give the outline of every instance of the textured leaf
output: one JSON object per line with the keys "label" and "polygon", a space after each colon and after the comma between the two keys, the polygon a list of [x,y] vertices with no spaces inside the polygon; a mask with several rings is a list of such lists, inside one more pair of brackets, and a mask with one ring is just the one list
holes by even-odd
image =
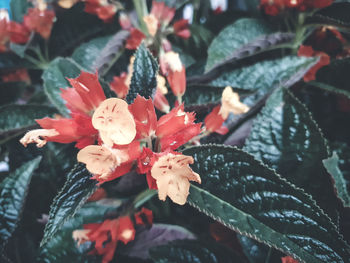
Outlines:
{"label": "textured leaf", "polygon": [[245,45],[254,40],[260,36],[269,34],[273,32],[272,27],[262,20],[251,18],[242,18],[230,25],[225,28],[214,38],[209,47],[208,52],[208,57],[206,66],[204,71],[208,71],[220,64],[229,59],[237,49],[241,48]]}
{"label": "textured leaf", "polygon": [[341,142],[335,142],[331,144],[331,149],[336,152],[339,158],[339,162],[338,164],[341,171],[343,175],[346,182],[347,188],[347,190],[350,194],[350,152],[348,144]]}
{"label": "textured leaf", "polygon": [[11,11],[12,19],[13,20],[17,22],[22,22],[23,16],[27,11],[28,6],[29,8],[29,2],[26,0],[10,0],[10,7]]}
{"label": "textured leaf", "polygon": [[83,224],[94,223],[102,221],[104,216],[112,207],[104,205],[100,203],[87,203],[78,211],[74,217],[65,222],[61,229],[41,248],[39,259],[39,262],[52,263],[59,263],[76,262],[83,263],[92,262],[90,263],[99,262],[96,258],[87,255],[91,243],[89,242],[78,247],[76,243],[72,238],[72,233],[74,230],[83,228]]}
{"label": "textured leaf", "polygon": [[44,234],[41,244],[42,247],[49,241],[68,219],[72,218],[77,211],[84,203],[95,190],[96,188],[96,181],[91,179],[91,174],[85,169],[85,165],[81,164],[77,164],[67,176],[67,180],[65,184],[54,200],[49,214],[49,220],[45,227]]}
{"label": "textured leaf", "polygon": [[156,77],[158,72],[158,65],[154,58],[147,48],[142,43],[137,50],[135,54],[135,59],[133,69],[133,73],[130,86],[129,92],[126,99],[129,104],[133,102],[138,93],[146,98],[151,97],[152,99],[155,94],[156,89],[157,85],[157,81]]}
{"label": "textured leaf", "polygon": [[159,246],[151,249],[151,257],[154,261],[154,263],[217,263],[240,263],[244,262],[240,257],[236,255],[231,251],[222,246],[217,243],[211,242],[206,242],[194,240],[182,240],[180,241],[174,241],[167,245]]}
{"label": "textured leaf", "polygon": [[255,239],[294,257],[301,262],[311,262],[315,263],[324,262],[347,262],[350,256],[349,246],[345,242],[337,231],[336,227],[312,199],[301,190],[296,188],[249,154],[236,148],[217,145],[208,145],[188,148],[183,153],[194,157],[195,161],[192,166],[193,170],[201,175],[202,181],[201,188],[191,185],[188,203],[204,213],[239,233]]}
{"label": "textured leaf", "polygon": [[279,89],[270,97],[264,109],[254,123],[253,128],[244,148],[248,152],[254,155],[255,157],[274,169],[285,178],[297,186],[302,188],[316,199],[317,204],[337,223],[337,210],[339,203],[335,193],[332,179],[323,167],[322,161],[328,157],[327,146],[322,134],[318,127],[305,107],[289,92],[283,89]]}
{"label": "textured leaf", "polygon": [[0,133],[8,132],[12,130],[24,129],[32,125],[36,124],[35,119],[39,119],[44,117],[53,115],[56,111],[55,109],[47,106],[41,105],[30,104],[24,105],[19,105],[11,104],[0,107]]}
{"label": "textured leaf", "polygon": [[339,168],[339,158],[336,152],[333,152],[333,156],[329,158],[322,161],[329,174],[331,174],[335,182],[335,184],[338,195],[341,199],[344,205],[344,206],[349,207],[350,205],[350,196],[348,190],[347,192],[347,187],[346,182],[342,173],[340,169]]}
{"label": "textured leaf", "polygon": [[349,15],[350,11],[350,2],[346,2],[348,3],[335,3],[327,8],[323,9],[318,12],[307,21],[310,23],[317,23],[335,26],[341,29],[345,29],[349,30],[350,28],[350,19]]}
{"label": "textured leaf", "polygon": [[16,228],[20,218],[24,205],[32,175],[33,171],[37,168],[40,162],[41,157],[37,157],[37,158],[28,162],[24,164],[9,175],[0,183],[0,255],[3,250],[6,244],[12,235]]}
{"label": "textured leaf", "polygon": [[145,259],[149,258],[149,250],[154,247],[168,243],[175,240],[191,239],[195,239],[195,236],[185,228],[179,226],[162,224],[153,224],[150,229],[145,228],[137,229],[135,239],[134,241],[126,245],[126,247],[120,253],[126,254],[131,257],[136,257]]}
{"label": "textured leaf", "polygon": [[97,69],[94,63],[96,59],[99,59],[100,53],[106,45],[111,38],[111,36],[106,36],[102,37],[99,37],[84,43],[74,50],[74,51],[72,55],[72,59],[74,60],[84,68],[87,70],[91,71],[95,71]]}
{"label": "textured leaf", "polygon": [[6,70],[22,68],[28,67],[30,64],[29,62],[18,57],[16,54],[7,52],[5,53],[0,53],[0,69],[6,69]]}
{"label": "textured leaf", "polygon": [[186,92],[183,98],[185,105],[196,105],[210,103],[214,103],[220,101],[223,89],[224,88],[218,87],[207,86],[203,86],[193,85],[195,86],[191,86],[187,87]]}
{"label": "textured leaf", "polygon": [[128,31],[122,30],[118,32],[113,36],[112,36],[104,46],[104,47],[100,49],[100,52],[96,52],[96,58],[93,63],[93,68],[99,70],[97,71],[101,74],[99,75],[105,75],[111,67],[117,60],[120,57],[124,50],[124,43],[129,36],[130,35]]}
{"label": "textured leaf", "polygon": [[49,64],[48,68],[43,71],[42,77],[44,84],[44,89],[46,94],[54,106],[65,116],[69,115],[69,110],[66,108],[64,100],[61,97],[61,93],[60,88],[65,88],[69,86],[68,82],[66,78],[73,78],[77,77],[80,73],[81,68],[74,60],[67,58],[63,58],[59,57],[54,60]]}
{"label": "textured leaf", "polygon": [[267,93],[272,91],[274,87],[279,86],[283,83],[287,86],[284,82],[291,79],[296,73],[299,77],[295,80],[299,80],[303,75],[297,74],[299,72],[306,73],[311,66],[317,61],[313,58],[290,56],[288,56],[281,59],[260,62],[251,66],[241,68],[228,72],[224,73],[218,78],[211,82],[212,85],[221,87],[230,86],[242,89],[257,91],[254,95],[247,98],[244,102],[250,106],[254,104],[257,98],[260,98]]}

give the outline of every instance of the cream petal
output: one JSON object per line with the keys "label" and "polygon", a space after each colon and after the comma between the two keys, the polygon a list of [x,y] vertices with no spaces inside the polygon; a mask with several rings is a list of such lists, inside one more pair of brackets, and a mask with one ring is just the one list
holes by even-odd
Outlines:
{"label": "cream petal", "polygon": [[44,146],[47,142],[45,139],[47,137],[53,137],[59,135],[59,131],[58,133],[55,129],[37,129],[28,132],[20,139],[20,143],[24,145],[25,147],[29,144],[32,143],[36,143],[38,148],[40,148]]}

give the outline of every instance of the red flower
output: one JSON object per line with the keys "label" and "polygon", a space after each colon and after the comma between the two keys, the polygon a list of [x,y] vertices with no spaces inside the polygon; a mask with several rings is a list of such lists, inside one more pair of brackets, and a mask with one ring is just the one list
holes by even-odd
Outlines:
{"label": "red flower", "polygon": [[139,45],[140,45],[142,41],[145,37],[145,35],[139,30],[135,28],[132,28],[130,31],[130,35],[126,42],[126,48],[132,50],[137,49]]}
{"label": "red flower", "polygon": [[[70,107],[83,109],[87,109],[90,111],[96,109],[100,104],[100,103],[106,99],[105,95],[101,86],[99,82],[97,72],[93,74],[86,72],[81,72],[80,76],[74,79],[68,79],[68,80],[80,97],[81,101],[79,101],[79,107],[77,106],[77,102],[72,98],[68,98],[65,96],[67,103],[70,104]],[[69,92],[74,96],[76,96],[75,92],[71,91]]]}
{"label": "red flower", "polygon": [[225,121],[219,112],[221,107],[222,106],[218,105],[212,111],[212,112],[207,115],[204,121],[206,129],[210,132],[215,132],[221,134],[225,134],[229,131],[228,130],[225,126],[223,126],[224,121]]}
{"label": "red flower", "polygon": [[157,189],[156,180],[152,177],[150,172],[155,161],[156,161],[156,157],[154,153],[148,148],[144,147],[142,152],[140,156],[137,161],[138,165],[137,168],[137,172],[141,174],[146,174],[146,179],[150,190],[151,189]]}
{"label": "red flower", "polygon": [[113,80],[110,84],[110,86],[111,90],[115,92],[117,94],[118,98],[125,99],[128,93],[129,89],[128,85],[126,85],[127,73],[125,72],[123,72],[119,77],[114,75]]}
{"label": "red flower", "polygon": [[161,151],[165,151],[167,149],[173,150],[184,144],[197,135],[201,132],[201,123],[195,124],[194,122],[195,118],[195,114],[193,113],[184,112],[184,106],[183,104],[177,107],[176,107],[169,113],[163,116],[159,119],[156,134],[160,139]]}
{"label": "red flower", "polygon": [[167,113],[169,112],[170,108],[168,100],[166,98],[158,88],[157,90],[154,99],[154,104],[155,108],[162,112]]}
{"label": "red flower", "polygon": [[293,259],[292,257],[288,256],[281,258],[282,262],[283,263],[300,263],[298,261]]}
{"label": "red flower", "polygon": [[107,1],[95,0],[86,0],[85,3],[85,7],[84,11],[88,13],[96,15],[102,20],[106,23],[107,23],[111,22],[114,16],[117,11],[117,7],[116,6],[112,4],[108,4],[108,2]]}
{"label": "red flower", "polygon": [[181,71],[170,71],[167,77],[167,79],[172,90],[175,96],[183,96],[186,90],[186,78],[185,67],[183,67]]}
{"label": "red flower", "polygon": [[7,49],[6,45],[8,42],[10,38],[9,32],[7,31],[8,23],[6,19],[4,18],[0,20],[0,53],[3,52],[5,52]]}
{"label": "red flower", "polygon": [[143,224],[152,225],[153,223],[153,215],[152,210],[148,209],[143,207],[140,211],[134,214],[136,224],[139,225],[145,225]]}
{"label": "red flower", "polygon": [[159,22],[165,25],[168,25],[173,18],[175,14],[175,9],[170,7],[166,6],[164,2],[160,2],[154,1],[152,3],[151,15],[152,14],[156,17]]}
{"label": "red flower", "polygon": [[40,10],[37,8],[29,8],[27,13],[23,18],[23,22],[24,26],[28,28],[29,30],[34,31],[40,34],[44,39],[48,39],[50,36],[53,23],[54,19],[55,19],[55,15],[54,11],[50,10]]}
{"label": "red flower", "polygon": [[314,51],[311,46],[307,46],[301,45],[298,51],[298,56],[312,57],[316,56],[320,58],[319,59],[318,63],[311,68],[304,76],[304,81],[307,82],[313,80],[315,80],[317,71],[324,66],[329,64],[330,62],[330,58],[326,53],[317,51]]}
{"label": "red flower", "polygon": [[8,29],[7,29],[10,35],[10,41],[17,44],[24,44],[29,40],[30,32],[24,25],[17,23],[13,21],[10,21],[8,24]]}
{"label": "red flower", "polygon": [[186,39],[188,39],[191,35],[191,33],[188,27],[189,24],[187,19],[183,19],[176,21],[173,26],[175,34],[180,37]]}
{"label": "red flower", "polygon": [[121,12],[119,14],[119,24],[121,25],[122,29],[126,30],[130,30],[132,27],[131,21],[130,21],[129,17],[125,13]]}
{"label": "red flower", "polygon": [[133,114],[136,126],[137,133],[137,137],[140,138],[145,138],[154,135],[157,127],[157,118],[152,100],[150,99],[147,100],[139,95],[137,95],[137,96],[133,103],[129,107],[130,112]]}
{"label": "red flower", "polygon": [[97,137],[97,130],[95,130],[91,123],[91,117],[87,115],[80,113],[76,112],[71,114],[72,118],[68,119],[69,118],[53,119],[49,118],[45,118],[35,121],[44,129],[55,129],[59,134],[56,136],[46,138],[47,141],[50,141],[62,143],[66,143],[77,142],[75,146],[80,149],[92,144],[96,141]]}
{"label": "red flower", "polygon": [[284,0],[261,0],[260,3],[260,7],[263,8],[264,12],[268,15],[275,16],[279,14],[282,9],[284,9],[285,5]]}
{"label": "red flower", "polygon": [[28,84],[30,84],[30,78],[26,69],[20,69],[18,70],[13,71],[15,72],[9,73],[7,74],[2,76],[2,78],[3,82],[24,82]]}

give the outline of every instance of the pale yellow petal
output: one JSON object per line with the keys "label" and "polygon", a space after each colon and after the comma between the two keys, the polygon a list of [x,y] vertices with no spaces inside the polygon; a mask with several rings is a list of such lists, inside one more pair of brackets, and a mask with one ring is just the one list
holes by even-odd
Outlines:
{"label": "pale yellow petal", "polygon": [[59,133],[54,129],[37,129],[28,132],[20,139],[20,143],[24,145],[25,147],[29,144],[32,143],[36,143],[39,148],[43,147],[47,142],[45,139],[47,137],[53,137],[59,135]]}
{"label": "pale yellow petal", "polygon": [[89,239],[87,235],[91,230],[85,229],[81,229],[79,230],[74,230],[72,234],[72,238],[76,241],[78,246],[79,246],[87,241],[89,241]]}
{"label": "pale yellow petal", "polygon": [[221,107],[219,113],[224,119],[228,118],[229,113],[240,114],[245,113],[249,111],[249,107],[240,101],[240,99],[238,93],[233,92],[232,88],[228,86],[224,90],[222,94],[221,105]]}
{"label": "pale yellow petal", "polygon": [[166,81],[164,77],[158,74],[157,77],[157,89],[164,95],[168,93],[168,90],[166,86]]}
{"label": "pale yellow petal", "polygon": [[199,174],[193,172],[189,165],[191,163],[193,163],[193,159],[191,156],[179,155],[175,155],[170,153],[161,157],[156,161],[151,170],[151,176],[156,179],[157,186],[158,190],[159,200],[165,200],[167,195],[174,202],[181,205],[185,204],[189,193],[190,184],[189,181],[195,181],[199,183],[201,182]]}
{"label": "pale yellow petal", "polygon": [[[136,127],[133,116],[128,109],[128,104],[124,100],[116,98],[110,98],[101,103],[94,113],[92,119],[92,123],[94,127],[100,131],[101,138],[107,145],[111,145],[111,141],[116,144],[123,145],[129,144],[135,138],[136,134]],[[106,138],[107,135],[110,138]]]}
{"label": "pale yellow petal", "polygon": [[149,15],[145,16],[144,15],[143,19],[146,25],[148,31],[151,36],[155,36],[158,28],[158,21],[156,17],[152,14]]}
{"label": "pale yellow petal", "polygon": [[117,160],[115,156],[108,148],[101,146],[94,145],[90,145],[79,151],[77,158],[78,162],[86,163],[86,169],[93,174],[97,174],[103,176],[107,176],[112,173],[118,164]]}
{"label": "pale yellow petal", "polygon": [[180,59],[179,54],[173,51],[170,51],[165,53],[163,58],[165,63],[166,64],[167,64],[172,72],[178,71],[176,72],[181,72],[183,68],[183,66]]}

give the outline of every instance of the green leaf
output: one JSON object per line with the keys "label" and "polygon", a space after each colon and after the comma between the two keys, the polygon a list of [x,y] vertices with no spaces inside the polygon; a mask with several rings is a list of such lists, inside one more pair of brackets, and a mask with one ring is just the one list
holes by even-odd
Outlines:
{"label": "green leaf", "polygon": [[73,60],[68,58],[63,58],[59,57],[54,60],[49,64],[48,68],[43,71],[42,77],[44,84],[44,90],[49,99],[56,108],[65,116],[69,116],[69,110],[66,108],[64,100],[61,97],[61,93],[60,89],[63,88],[63,89],[69,86],[68,82],[66,78],[76,78],[80,73],[81,69],[79,65]]}
{"label": "green leaf", "polygon": [[23,105],[10,104],[0,107],[0,134],[14,130],[25,129],[30,126],[36,124],[35,119],[39,119],[44,117],[51,116],[56,113],[55,109],[47,106],[31,104]]}
{"label": "green leaf", "polygon": [[347,190],[350,194],[350,154],[349,145],[343,142],[336,141],[336,142],[331,143],[331,150],[336,152],[339,158],[339,162],[338,164],[341,171],[346,182]]}
{"label": "green leaf", "polygon": [[111,38],[111,36],[105,36],[103,37],[99,37],[84,43],[74,50],[73,54],[72,55],[72,59],[74,60],[84,68],[87,70],[91,71],[95,71],[96,69],[93,64],[94,64],[95,60],[98,58],[101,51],[106,45]]}
{"label": "green leaf", "polygon": [[321,208],[337,223],[337,210],[339,203],[338,199],[335,194],[332,179],[323,167],[322,161],[328,157],[328,151],[326,142],[319,128],[308,111],[291,93],[284,89],[279,89],[272,94],[261,113],[254,123],[253,128],[244,148],[248,152],[252,154],[259,160],[276,170],[278,173],[298,187],[303,188],[307,193],[311,194]]}
{"label": "green leaf", "polygon": [[0,85],[0,105],[4,105],[8,103],[12,103],[16,101],[21,95],[23,91],[27,85],[25,82],[21,82],[15,81],[17,82],[1,82]]}
{"label": "green leaf", "polygon": [[32,175],[33,171],[37,168],[40,162],[41,157],[37,157],[37,158],[28,162],[24,164],[9,175],[0,183],[0,255],[3,250],[5,246],[15,230],[20,219],[24,205]]}
{"label": "green leaf", "polygon": [[137,50],[135,54],[135,59],[133,69],[133,74],[131,80],[130,89],[126,99],[129,104],[133,102],[137,95],[138,94],[146,98],[151,97],[152,99],[155,94],[157,85],[157,81],[156,77],[158,73],[158,65],[156,61],[150,52],[145,46],[144,44],[141,44]]}
{"label": "green leaf", "polygon": [[86,170],[85,165],[81,164],[77,164],[67,176],[67,180],[65,184],[54,200],[50,210],[48,223],[46,225],[44,232],[44,236],[41,242],[41,246],[43,246],[49,241],[68,219],[72,218],[75,214],[89,197],[96,189],[96,181],[91,179],[91,174]]}
{"label": "green leaf", "polygon": [[328,65],[322,68],[317,72],[316,77],[316,82],[311,82],[310,84],[328,91],[338,93],[350,97],[350,89],[349,87],[350,77],[348,73],[348,70],[350,66],[350,58],[346,58],[342,59],[338,59],[334,60]]}
{"label": "green leaf", "polygon": [[150,253],[154,263],[194,263],[192,262],[201,263],[240,263],[244,262],[241,258],[234,253],[228,249],[214,242],[207,242],[195,240],[182,240],[172,242],[166,245],[156,247],[151,249]]}
{"label": "green leaf", "polygon": [[251,18],[242,18],[224,28],[213,40],[210,45],[208,51],[208,57],[206,66],[204,71],[208,71],[215,67],[219,64],[226,60],[238,49],[247,44],[258,37],[264,35],[271,34],[273,31],[272,27],[262,20]]}
{"label": "green leaf", "polygon": [[328,7],[321,10],[307,20],[308,22],[313,24],[316,23],[335,26],[339,28],[341,30],[347,30],[347,32],[350,28],[350,19],[349,15],[350,9],[350,2],[347,2],[343,1],[343,3],[335,3]]}
{"label": "green leaf", "polygon": [[13,43],[10,43],[10,49],[17,55],[21,58],[23,58],[25,54],[27,47],[27,45],[21,45]]}
{"label": "green leaf", "polygon": [[186,92],[183,98],[185,105],[195,105],[220,102],[223,89],[223,88],[219,87],[205,86],[194,85],[192,86],[187,87]]}
{"label": "green leaf", "polygon": [[348,190],[347,192],[347,187],[346,182],[342,173],[340,169],[339,168],[339,158],[336,152],[333,152],[333,154],[330,158],[323,160],[323,163],[328,172],[333,178],[335,182],[335,186],[339,197],[340,197],[342,201],[344,206],[349,207],[350,207],[350,196]]}
{"label": "green leaf", "polygon": [[317,61],[317,59],[311,58],[292,56],[288,56],[283,58],[274,60],[260,62],[253,65],[237,69],[224,73],[218,78],[211,82],[212,85],[221,87],[230,86],[242,89],[255,91],[257,92],[253,95],[242,101],[250,106],[254,104],[257,99],[272,91],[274,87],[283,85],[288,86],[285,82],[291,80],[292,76],[297,76],[293,83],[299,80]]}
{"label": "green leaf", "polygon": [[27,10],[29,6],[29,2],[26,0],[10,0],[10,7],[11,11],[12,19],[13,20],[17,22],[22,22],[23,18],[23,15],[26,14]]}
{"label": "green leaf", "polygon": [[81,262],[81,263],[94,262],[98,262],[96,258],[87,255],[89,249],[90,243],[84,244],[78,247],[76,243],[72,238],[72,232],[77,229],[82,229],[84,224],[101,222],[104,218],[106,212],[114,208],[97,202],[88,203],[79,210],[74,217],[65,222],[61,229],[40,249],[39,262],[52,263]]}
{"label": "green leaf", "polygon": [[277,249],[293,257],[301,262],[325,263],[332,262],[347,262],[350,256],[350,249],[338,232],[336,227],[318,206],[311,197],[282,178],[251,155],[234,147],[215,145],[205,145],[186,149],[183,153],[193,157],[195,161],[192,166],[193,170],[201,175],[202,181],[201,188],[191,185],[188,203],[202,212],[234,230]]}

